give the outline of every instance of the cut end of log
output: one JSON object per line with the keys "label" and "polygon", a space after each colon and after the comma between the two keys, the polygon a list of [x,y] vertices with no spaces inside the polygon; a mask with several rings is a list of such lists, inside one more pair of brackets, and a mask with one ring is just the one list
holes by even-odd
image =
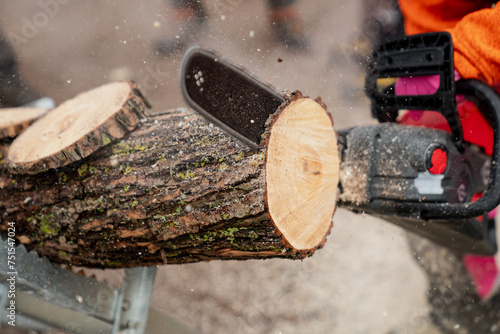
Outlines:
{"label": "cut end of log", "polygon": [[9,150],[7,160],[13,172],[31,174],[64,166],[73,162],[78,161],[111,142],[122,137],[127,133],[137,127],[142,117],[146,104],[132,82],[114,82],[81,94],[72,99],[65,102],[32,125],[15,140]]}
{"label": "cut end of log", "polygon": [[267,201],[270,215],[274,224],[282,234],[285,242],[298,251],[311,251],[323,244],[332,226],[332,218],[336,208],[339,174],[339,161],[336,137],[330,116],[321,105],[309,98],[297,98],[284,108],[271,128],[268,141],[266,171],[267,195]]}
{"label": "cut end of log", "polygon": [[11,137],[15,137],[18,135],[36,120],[45,115],[48,111],[48,109],[42,108],[26,108],[20,107],[18,108],[14,108],[0,109],[0,139]]}

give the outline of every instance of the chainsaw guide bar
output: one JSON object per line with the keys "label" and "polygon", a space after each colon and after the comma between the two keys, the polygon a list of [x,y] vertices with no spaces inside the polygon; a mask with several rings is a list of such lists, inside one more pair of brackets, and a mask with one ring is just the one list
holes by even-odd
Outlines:
{"label": "chainsaw guide bar", "polygon": [[180,73],[181,91],[188,105],[228,133],[254,149],[257,149],[264,131],[266,121],[286,99],[270,86],[262,82],[244,70],[236,66],[214,52],[192,46],[186,53],[183,59]]}

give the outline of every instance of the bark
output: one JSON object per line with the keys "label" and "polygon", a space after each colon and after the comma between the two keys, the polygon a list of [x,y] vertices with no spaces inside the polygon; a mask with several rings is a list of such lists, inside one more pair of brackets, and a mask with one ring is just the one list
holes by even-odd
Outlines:
{"label": "bark", "polygon": [[[279,120],[285,113],[287,104],[271,118],[260,149],[254,152],[206,121],[192,110],[178,109],[144,119],[141,125],[126,136],[105,146],[86,158],[63,167],[34,174],[12,174],[4,158],[10,143],[4,142],[0,150],[0,226],[4,231],[10,222],[16,223],[17,239],[27,247],[57,262],[80,266],[113,268],[152,265],[164,263],[183,263],[217,259],[252,259],[278,257],[301,259],[310,255],[324,244],[331,227],[331,218],[335,210],[337,178],[323,177],[338,173],[338,159],[335,138],[330,118],[323,108],[319,108],[328,125],[323,121],[323,134],[320,139],[313,136],[307,145],[306,156],[299,159],[290,171],[283,169],[292,179],[295,174],[311,181],[325,203],[318,204],[313,191],[301,183],[285,191],[292,193],[306,191],[307,196],[295,196],[295,208],[287,207],[288,215],[274,214],[280,210],[280,206],[269,202],[269,186],[274,181],[266,179],[266,167],[271,166],[268,147],[273,140],[273,127],[288,126]],[[329,147],[324,153],[312,146]],[[318,164],[318,157],[331,165]]]}

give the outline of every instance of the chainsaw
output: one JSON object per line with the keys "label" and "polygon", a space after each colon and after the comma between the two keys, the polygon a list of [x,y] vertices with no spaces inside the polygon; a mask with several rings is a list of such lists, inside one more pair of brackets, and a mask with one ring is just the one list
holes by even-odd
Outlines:
{"label": "chainsaw", "polygon": [[[445,32],[410,36],[382,44],[374,50],[367,72],[365,90],[372,103],[371,112],[380,123],[353,127],[337,131],[339,155],[341,159],[341,174],[350,176],[340,179],[339,187],[340,193],[339,206],[355,212],[376,216],[429,239],[456,252],[483,255],[494,255],[497,248],[494,222],[483,218],[500,203],[500,170],[498,166],[500,150],[500,97],[493,88],[478,80],[454,80],[453,46],[451,36]],[[197,47],[188,49],[182,62],[180,76],[182,93],[188,105],[212,122],[253,149],[257,149],[268,118],[286,99],[273,88],[214,52]],[[474,102],[483,116],[492,126],[494,135],[493,152],[488,156],[482,148],[464,140],[462,124],[457,108],[456,97],[457,93]],[[398,78],[424,75],[439,75],[440,85],[435,94],[427,95],[399,96],[394,93],[394,84],[387,84]],[[443,114],[450,131],[397,124],[397,119],[401,110],[432,110]]]}

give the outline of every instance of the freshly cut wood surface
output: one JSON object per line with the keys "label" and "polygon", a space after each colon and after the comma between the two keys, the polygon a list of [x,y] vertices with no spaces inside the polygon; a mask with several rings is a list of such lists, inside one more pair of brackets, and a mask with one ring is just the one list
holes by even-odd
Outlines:
{"label": "freshly cut wood surface", "polygon": [[10,137],[14,137],[18,135],[31,124],[38,119],[48,112],[48,109],[42,108],[26,108],[20,107],[18,108],[10,108],[0,109],[0,139]]}
{"label": "freshly cut wood surface", "polygon": [[320,244],[331,227],[331,221],[336,207],[337,195],[337,187],[339,180],[339,161],[336,137],[332,127],[332,121],[321,105],[307,97],[291,102],[282,112],[280,116],[271,129],[271,134],[268,145],[266,169],[267,195],[269,210],[273,222],[282,233],[287,242],[293,247],[300,250],[313,249]]}
{"label": "freshly cut wood surface", "polygon": [[57,168],[82,159],[102,147],[117,139],[121,138],[132,129],[136,128],[139,123],[146,105],[136,87],[131,82],[114,82],[81,94],[52,110],[43,118],[33,124],[14,141],[8,152],[7,161],[16,173],[33,174],[53,168]]}

